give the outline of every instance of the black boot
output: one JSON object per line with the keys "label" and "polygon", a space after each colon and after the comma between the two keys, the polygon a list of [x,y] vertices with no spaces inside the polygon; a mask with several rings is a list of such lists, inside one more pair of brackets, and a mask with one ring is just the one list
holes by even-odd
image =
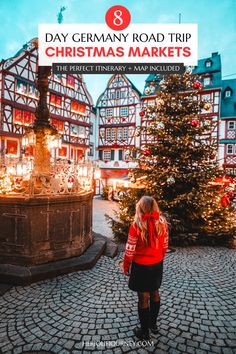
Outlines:
{"label": "black boot", "polygon": [[150,321],[149,314],[149,308],[139,308],[138,306],[138,313],[141,326],[141,328],[138,327],[134,329],[134,332],[137,337],[142,340],[147,340],[150,338],[149,335],[149,319]]}
{"label": "black boot", "polygon": [[157,334],[158,332],[158,328],[156,323],[160,308],[160,301],[157,302],[153,301],[150,298],[150,328],[152,332],[152,333]]}

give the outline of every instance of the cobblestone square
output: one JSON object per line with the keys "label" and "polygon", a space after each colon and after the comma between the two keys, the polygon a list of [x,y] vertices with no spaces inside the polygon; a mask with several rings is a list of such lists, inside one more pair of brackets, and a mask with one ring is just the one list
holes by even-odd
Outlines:
{"label": "cobblestone square", "polygon": [[[160,332],[156,335],[152,334],[149,342],[140,342],[133,335],[133,328],[138,324],[137,309],[137,294],[128,289],[127,283],[128,279],[121,271],[118,265],[123,255],[122,251],[113,259],[105,256],[101,257],[94,268],[86,271],[80,271],[32,284],[28,286],[15,286],[6,291],[0,298],[0,346],[2,354],[14,354],[28,352],[45,352],[65,354],[88,353],[174,353],[194,353],[198,354],[211,353],[232,354],[236,352],[235,333],[235,251],[230,249],[206,247],[191,247],[187,248],[177,248],[176,252],[167,254],[164,265],[164,275],[161,291],[161,308],[158,325]],[[107,207],[111,209],[111,205],[107,202]]]}

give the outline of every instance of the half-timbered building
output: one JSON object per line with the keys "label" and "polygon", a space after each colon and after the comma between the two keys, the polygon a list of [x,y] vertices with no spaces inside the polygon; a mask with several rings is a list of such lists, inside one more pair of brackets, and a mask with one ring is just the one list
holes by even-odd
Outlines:
{"label": "half-timbered building", "polygon": [[[219,141],[220,108],[221,82],[221,60],[220,55],[216,52],[217,53],[212,53],[211,57],[198,60],[198,64],[193,70],[193,74],[199,75],[202,86],[199,96],[200,100],[210,101],[211,105],[210,109],[206,110],[203,107],[201,113],[206,119],[211,119],[213,122],[213,129],[210,137],[215,143],[218,147]],[[159,84],[162,78],[160,75],[150,74],[146,80],[145,84],[144,91],[142,98],[142,106],[154,105],[157,92],[159,88]],[[141,137],[141,145],[145,145],[145,143],[150,142],[150,137],[144,132]],[[146,126],[149,124],[148,120],[144,115],[141,119],[142,126]]]}
{"label": "half-timbered building", "polygon": [[[33,154],[32,150],[30,146],[22,148],[22,138],[26,127],[32,124],[35,118],[35,111],[38,100],[38,93],[35,86],[37,68],[38,56],[36,41],[33,39],[23,46],[23,48],[17,52],[15,56],[0,63],[0,109],[1,113],[0,128],[0,150],[2,156],[20,157],[23,155],[29,156]],[[57,128],[62,138],[62,146],[51,152],[54,157],[76,161],[87,155],[90,148],[91,118],[91,113],[93,102],[84,82],[82,75],[52,75],[49,82],[48,105],[50,112],[51,123]]]}
{"label": "half-timbered building", "polygon": [[99,165],[101,169],[101,177],[104,182],[109,184],[111,179],[116,179],[127,175],[128,169],[134,167],[134,163],[131,161],[130,154],[130,148],[139,146],[139,138],[135,134],[136,127],[140,124],[139,120],[140,102],[140,92],[125,75],[115,74],[110,79],[105,90],[98,99],[97,104],[98,139],[98,145]]}
{"label": "half-timbered building", "polygon": [[221,105],[221,115],[219,143],[219,158],[223,165],[228,175],[236,175],[236,79],[232,79],[228,80],[222,80]]}

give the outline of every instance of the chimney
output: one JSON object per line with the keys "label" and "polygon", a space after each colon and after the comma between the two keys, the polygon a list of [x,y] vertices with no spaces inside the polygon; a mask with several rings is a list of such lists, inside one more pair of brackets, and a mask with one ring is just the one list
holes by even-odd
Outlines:
{"label": "chimney", "polygon": [[214,57],[218,55],[218,52],[213,52],[212,55],[212,57]]}

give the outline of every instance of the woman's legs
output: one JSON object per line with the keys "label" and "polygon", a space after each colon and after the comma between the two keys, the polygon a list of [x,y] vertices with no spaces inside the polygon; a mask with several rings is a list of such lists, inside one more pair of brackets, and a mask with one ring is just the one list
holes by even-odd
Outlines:
{"label": "woman's legs", "polygon": [[160,308],[160,296],[158,290],[154,290],[156,291],[150,292],[150,326],[151,328],[155,328],[156,327],[156,323]]}
{"label": "woman's legs", "polygon": [[141,336],[143,335],[148,337],[149,335],[149,319],[150,321],[149,314],[149,293],[147,292],[138,292],[138,313],[141,326],[141,333],[136,330],[136,335],[140,337]]}

